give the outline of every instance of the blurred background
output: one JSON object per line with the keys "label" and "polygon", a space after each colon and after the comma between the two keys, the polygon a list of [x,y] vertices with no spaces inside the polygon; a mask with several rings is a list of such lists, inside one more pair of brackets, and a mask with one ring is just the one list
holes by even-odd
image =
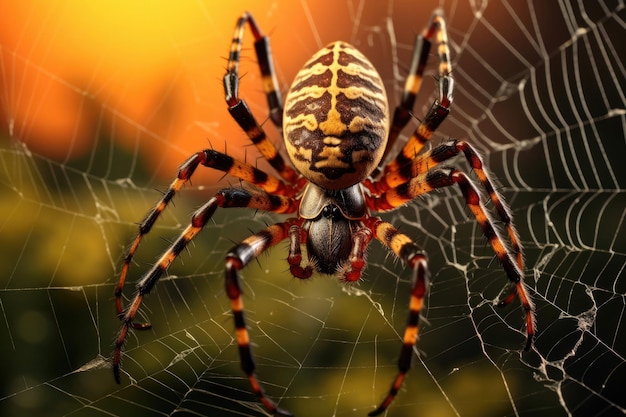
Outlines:
{"label": "blurred background", "polygon": [[[235,23],[244,10],[249,10],[270,39],[283,95],[300,66],[324,44],[340,39],[353,43],[376,65],[384,81],[391,107],[398,103],[414,40],[435,8],[442,7],[448,22],[456,89],[453,109],[432,143],[456,136],[470,141],[481,151],[512,208],[525,247],[528,285],[536,302],[539,332],[533,351],[523,352],[523,318],[517,302],[502,310],[492,305],[507,282],[457,189],[442,190],[383,217],[417,240],[429,254],[432,282],[412,372],[386,415],[463,416],[612,416],[625,414],[626,402],[620,392],[626,381],[626,296],[625,181],[626,71],[623,64],[624,7],[622,2],[424,1],[244,1],[226,4],[215,2],[85,2],[69,0],[44,3],[28,1],[0,4],[0,354],[3,360],[0,388],[0,415],[237,415],[266,415],[251,393],[239,366],[228,302],[223,290],[223,257],[232,244],[282,217],[238,209],[220,211],[143,304],[142,316],[154,329],[131,334],[125,353],[121,386],[113,382],[109,359],[118,327],[113,294],[124,252],[138,225],[190,154],[208,146],[272,171],[227,113],[221,83]],[[287,245],[279,245],[243,271],[246,309],[260,378],[270,396],[296,415],[367,415],[384,397],[393,378],[408,306],[409,273],[375,242],[369,249],[367,274],[359,285],[345,286],[332,277],[316,276],[306,283],[292,279],[286,267]],[[189,214],[220,188],[240,183],[218,172],[201,168],[139,248],[124,293],[130,297],[134,284],[189,221]],[[245,30],[240,92],[281,150],[280,135],[270,122],[249,31]],[[434,100],[436,59],[432,56],[414,113],[418,120]],[[470,172],[461,157],[454,164]]]}

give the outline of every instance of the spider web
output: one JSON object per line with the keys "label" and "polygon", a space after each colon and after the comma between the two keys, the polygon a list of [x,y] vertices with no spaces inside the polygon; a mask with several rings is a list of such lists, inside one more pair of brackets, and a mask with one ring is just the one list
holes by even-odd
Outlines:
{"label": "spider web", "polygon": [[[428,1],[362,2],[346,1],[257,2],[224,5],[212,2],[187,2],[174,6],[109,1],[101,7],[78,1],[0,4],[0,211],[0,354],[3,359],[0,405],[1,415],[264,415],[240,369],[229,306],[223,288],[223,256],[233,244],[280,217],[242,210],[223,210],[172,267],[143,305],[141,316],[155,326],[149,331],[132,333],[125,351],[122,385],[115,385],[108,360],[117,328],[113,292],[124,251],[140,220],[175,174],[177,165],[193,152],[209,146],[268,168],[227,115],[220,83],[234,23],[243,10],[250,10],[272,41],[279,79],[284,92],[301,64],[322,45],[341,38],[359,47],[381,71],[392,106],[400,95],[415,34],[423,28],[433,8],[443,7],[448,22],[456,87],[453,109],[432,142],[452,137],[464,138],[479,148],[513,210],[525,249],[527,282],[536,305],[539,332],[531,352],[523,352],[523,317],[517,303],[500,310],[493,305],[507,281],[456,188],[437,192],[385,216],[427,250],[433,276],[413,368],[387,415],[462,416],[612,416],[625,414],[626,352],[626,165],[621,161],[626,153],[626,71],[623,60],[626,10],[623,1]],[[287,270],[283,244],[242,271],[246,307],[259,376],[270,397],[297,415],[366,415],[383,398],[393,377],[408,307],[409,276],[401,265],[375,243],[370,248],[366,278],[357,286],[344,286],[331,277],[316,276],[306,283],[292,279]],[[133,283],[186,224],[190,213],[220,187],[239,184],[234,179],[201,169],[141,245],[125,293],[130,295]],[[242,93],[260,120],[268,116],[249,36],[244,42]],[[424,115],[435,94],[433,57],[415,111],[416,118]],[[278,140],[277,132],[266,122],[268,134]],[[454,163],[470,172],[461,158]]]}

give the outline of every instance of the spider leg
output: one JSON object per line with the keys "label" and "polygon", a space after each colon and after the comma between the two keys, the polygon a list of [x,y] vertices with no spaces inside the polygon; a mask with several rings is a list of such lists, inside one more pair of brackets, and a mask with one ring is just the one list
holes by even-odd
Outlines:
{"label": "spider leg", "polygon": [[275,73],[272,56],[269,37],[262,35],[259,27],[253,17],[249,12],[245,12],[237,21],[234,33],[227,65],[227,73],[224,80],[230,83],[225,83],[226,99],[229,105],[235,104],[238,99],[237,95],[238,87],[238,69],[240,60],[242,43],[244,28],[247,23],[254,37],[254,44],[257,60],[263,81],[263,85],[270,111],[270,118],[276,127],[282,128],[282,100],[280,95],[277,91],[278,82]]}
{"label": "spider leg", "polygon": [[524,270],[524,262],[519,235],[512,222],[512,214],[503,197],[495,188],[489,174],[479,153],[472,145],[464,141],[452,139],[428,151],[419,154],[414,159],[398,169],[388,172],[379,180],[366,184],[370,191],[379,194],[399,185],[408,182],[412,178],[426,173],[441,163],[452,159],[462,152],[483,187],[487,193],[499,217],[507,232],[511,245],[511,249],[520,270]]}
{"label": "spider leg", "polygon": [[290,271],[293,276],[300,279],[307,279],[311,277],[314,269],[312,265],[308,265],[305,267],[301,267],[302,259],[301,245],[306,243],[306,234],[298,224],[295,224],[290,227],[288,234],[290,239],[289,254],[287,260],[290,267]]}
{"label": "spider leg", "polygon": [[376,416],[384,412],[393,400],[401,387],[406,374],[410,369],[412,364],[413,350],[418,338],[419,322],[424,297],[428,289],[429,274],[426,257],[422,250],[407,236],[401,233],[390,224],[375,217],[366,218],[366,225],[373,233],[376,238],[399,257],[413,272],[410,302],[410,309],[403,337],[403,343],[398,362],[398,372],[387,395],[378,408],[369,414],[369,416]]}
{"label": "spider leg", "polygon": [[[197,167],[201,165],[220,170],[242,180],[255,185],[269,193],[293,197],[298,190],[285,182],[258,169],[244,162],[239,161],[223,153],[211,149],[207,149],[194,154],[185,161],[179,169],[177,176],[163,196],[149,212],[139,225],[138,233],[127,250],[114,294],[116,299],[116,311],[121,318],[124,314],[124,308],[122,299],[123,289],[131,262],[143,238],[151,229],[156,221],[175,195],[191,178]],[[133,327],[137,329],[146,329],[151,327],[148,323],[133,323]]]}
{"label": "spider leg", "polygon": [[489,213],[481,202],[480,195],[474,184],[466,174],[453,168],[447,167],[438,167],[415,177],[404,183],[392,188],[378,196],[366,196],[367,202],[369,208],[376,211],[387,211],[405,204],[418,196],[440,188],[457,184],[461,190],[467,205],[472,212],[500,262],[513,288],[512,292],[498,304],[503,305],[511,301],[513,294],[517,296],[525,313],[527,339],[525,350],[530,350],[535,331],[534,307],[523,280],[523,273],[516,259],[509,251],[493,222]]}
{"label": "spider leg", "polygon": [[297,202],[289,197],[249,191],[236,188],[227,188],[220,191],[194,213],[188,226],[163,254],[161,257],[136,285],[136,293],[129,306],[121,315],[122,324],[114,345],[113,361],[113,371],[116,382],[120,384],[120,366],[122,350],[130,328],[146,328],[150,325],[134,326],[134,320],[144,297],[149,293],[171,264],[192,239],[201,231],[219,207],[223,208],[244,207],[279,213],[294,213],[297,209]]}
{"label": "spider leg", "polygon": [[234,319],[236,336],[242,369],[247,376],[253,391],[261,402],[270,413],[291,416],[292,414],[277,407],[275,403],[265,395],[264,390],[254,373],[256,367],[250,345],[250,340],[244,316],[244,309],[239,275],[239,271],[270,247],[291,236],[291,241],[293,245],[293,237],[300,232],[293,227],[298,227],[298,220],[292,219],[286,222],[275,224],[251,236],[230,250],[226,256],[225,269],[225,278],[226,292],[230,300]]}
{"label": "spider leg", "polygon": [[[421,85],[423,74],[432,42],[435,41],[438,45],[437,55],[439,59],[437,83],[438,87],[438,94],[426,116],[420,123],[401,151],[388,165],[384,167],[384,172],[393,171],[413,160],[438,127],[448,115],[452,99],[454,80],[450,75],[451,71],[450,57],[446,25],[442,10],[436,10],[432,15],[428,24],[422,33],[416,37],[412,55],[411,65],[399,106],[396,108],[392,122],[387,147],[381,165],[386,161],[387,153],[393,146],[402,129],[406,126],[410,119],[413,106]],[[379,166],[378,170],[373,174],[374,178],[380,175],[383,166]]]}
{"label": "spider leg", "polygon": [[370,228],[365,227],[358,230],[354,233],[352,250],[349,256],[348,261],[344,268],[340,273],[345,281],[350,282],[357,282],[361,277],[366,264],[365,255],[366,250],[373,237]]}
{"label": "spider leg", "polygon": [[[239,19],[236,25],[228,60],[226,72],[223,79],[225,98],[230,114],[244,131],[263,156],[283,179],[290,183],[297,183],[300,179],[298,173],[286,163],[253,115],[245,101],[238,96],[239,84],[239,66],[244,28],[247,23],[251,30],[255,40],[254,44],[258,63],[261,73],[265,92],[270,110],[270,118],[276,127],[280,130],[282,129],[282,117],[283,111],[281,98],[277,90],[278,83],[276,77],[270,47],[269,38],[261,34],[260,30],[251,14],[246,12]],[[300,186],[304,184],[304,180],[300,180]]]}

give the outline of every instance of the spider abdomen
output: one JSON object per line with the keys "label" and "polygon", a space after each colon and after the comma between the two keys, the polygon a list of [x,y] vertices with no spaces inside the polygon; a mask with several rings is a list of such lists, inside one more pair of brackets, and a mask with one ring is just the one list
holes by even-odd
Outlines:
{"label": "spider abdomen", "polygon": [[291,160],[300,173],[310,181],[325,189],[337,190],[347,188],[364,180],[375,168],[381,160],[387,142],[389,113],[385,89],[379,74],[367,58],[352,46],[343,42],[333,42],[316,53],[303,67],[297,75],[286,98],[283,122],[286,148]]}

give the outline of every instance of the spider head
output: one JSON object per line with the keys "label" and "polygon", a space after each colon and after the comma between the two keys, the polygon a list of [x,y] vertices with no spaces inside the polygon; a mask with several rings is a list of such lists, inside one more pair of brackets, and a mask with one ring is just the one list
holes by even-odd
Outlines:
{"label": "spider head", "polygon": [[381,78],[369,60],[351,45],[341,42],[333,42],[315,54],[303,67],[297,75],[286,97],[283,124],[286,148],[292,162],[298,171],[311,182],[325,189],[334,190],[345,189],[366,179],[378,165],[386,147],[389,124],[389,114],[386,94]]}
{"label": "spider head", "polygon": [[360,227],[360,221],[366,215],[367,209],[361,186],[354,186],[340,190],[328,190],[309,183],[303,193],[299,209],[299,216],[306,220],[302,227],[306,231],[307,239],[306,245],[309,258],[317,271],[326,274],[334,274],[341,270],[348,260],[353,246],[353,235]]}

